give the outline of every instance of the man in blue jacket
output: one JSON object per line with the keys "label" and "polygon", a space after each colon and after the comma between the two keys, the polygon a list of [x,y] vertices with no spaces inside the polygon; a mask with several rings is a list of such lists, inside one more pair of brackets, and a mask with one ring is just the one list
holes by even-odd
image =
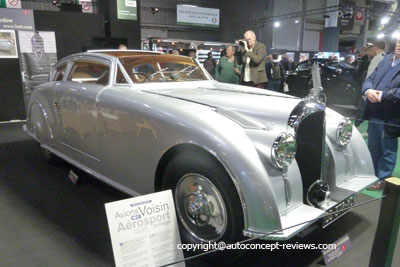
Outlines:
{"label": "man in blue jacket", "polygon": [[364,118],[369,120],[368,129],[368,145],[372,158],[376,175],[381,181],[368,189],[373,190],[382,190],[384,179],[391,176],[396,164],[397,154],[397,139],[400,135],[400,38],[396,44],[395,51],[393,54],[385,55],[383,59],[379,64],[375,71],[364,81],[362,88],[362,93],[368,98],[366,109],[364,114]]}

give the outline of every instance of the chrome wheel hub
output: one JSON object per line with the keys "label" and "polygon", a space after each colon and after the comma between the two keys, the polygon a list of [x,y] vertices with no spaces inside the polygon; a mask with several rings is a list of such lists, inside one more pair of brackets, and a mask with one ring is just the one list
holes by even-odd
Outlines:
{"label": "chrome wheel hub", "polygon": [[187,174],[180,179],[176,187],[175,194],[175,199],[178,217],[187,231],[198,240],[202,242],[212,242],[221,238],[225,232],[227,224],[227,214],[224,201],[218,190],[212,182],[205,177],[198,174]]}

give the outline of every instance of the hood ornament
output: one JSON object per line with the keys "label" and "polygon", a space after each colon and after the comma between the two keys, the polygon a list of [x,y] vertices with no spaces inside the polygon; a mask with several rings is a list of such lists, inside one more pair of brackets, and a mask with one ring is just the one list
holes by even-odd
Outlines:
{"label": "hood ornament", "polygon": [[316,112],[325,111],[326,107],[325,103],[320,100],[319,94],[323,89],[321,83],[320,71],[317,63],[314,63],[312,70],[312,75],[313,87],[310,91],[309,95],[306,96],[294,109],[291,113],[289,117],[288,123],[288,131],[291,132],[297,133],[297,129],[301,121],[311,114]]}

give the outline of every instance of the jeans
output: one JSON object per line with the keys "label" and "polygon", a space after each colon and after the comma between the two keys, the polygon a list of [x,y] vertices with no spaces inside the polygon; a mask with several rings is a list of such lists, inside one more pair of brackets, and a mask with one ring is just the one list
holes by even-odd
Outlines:
{"label": "jeans", "polygon": [[392,176],[396,164],[397,156],[397,152],[398,142],[397,138],[390,138],[384,136],[384,121],[379,119],[370,118],[368,125],[368,147],[371,154],[372,159],[376,176],[382,181],[386,178]]}
{"label": "jeans", "polygon": [[268,83],[268,89],[274,91],[278,92],[280,90],[281,80],[275,80],[277,81],[271,80],[269,80]]}

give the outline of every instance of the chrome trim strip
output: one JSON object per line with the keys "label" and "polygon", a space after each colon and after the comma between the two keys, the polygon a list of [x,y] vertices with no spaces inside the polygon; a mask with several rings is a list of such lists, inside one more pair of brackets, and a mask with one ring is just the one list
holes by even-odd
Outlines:
{"label": "chrome trim strip", "polygon": [[100,160],[90,155],[75,148],[61,141],[59,141],[59,143],[75,151],[75,152],[79,152],[79,153],[92,159],[98,162],[100,162]]}

